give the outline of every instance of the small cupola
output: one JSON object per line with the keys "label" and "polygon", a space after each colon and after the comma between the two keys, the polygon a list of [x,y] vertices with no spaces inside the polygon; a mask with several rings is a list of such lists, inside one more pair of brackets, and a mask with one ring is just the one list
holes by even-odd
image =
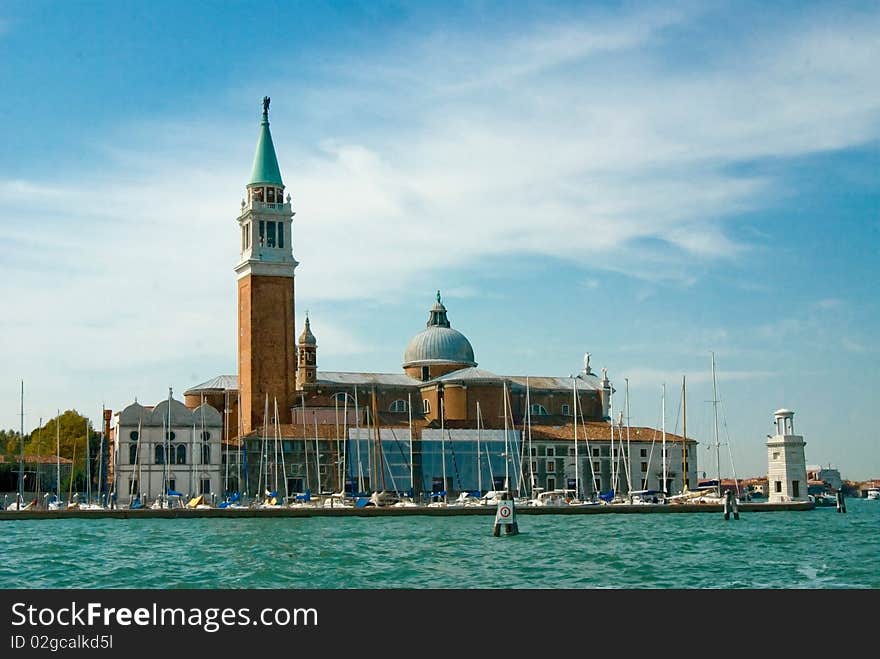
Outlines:
{"label": "small cupola", "polygon": [[315,386],[317,371],[316,358],[317,344],[316,339],[311,330],[309,318],[307,313],[305,321],[305,326],[298,340],[298,348],[297,352],[298,356],[297,375],[297,388],[303,389]]}

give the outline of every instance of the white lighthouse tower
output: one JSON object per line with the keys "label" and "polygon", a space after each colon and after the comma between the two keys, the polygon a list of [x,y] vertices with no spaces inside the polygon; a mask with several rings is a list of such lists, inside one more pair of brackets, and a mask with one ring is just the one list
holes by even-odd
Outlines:
{"label": "white lighthouse tower", "polygon": [[803,436],[794,435],[793,420],[794,412],[787,409],[781,409],[774,412],[775,436],[768,436],[767,446],[768,450],[768,481],[769,491],[768,502],[773,503],[808,500],[806,467]]}

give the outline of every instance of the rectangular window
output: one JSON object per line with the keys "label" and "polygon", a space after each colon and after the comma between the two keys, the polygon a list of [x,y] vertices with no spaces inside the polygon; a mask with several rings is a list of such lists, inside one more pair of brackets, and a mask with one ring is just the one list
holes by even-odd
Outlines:
{"label": "rectangular window", "polygon": [[202,445],[202,464],[211,464],[211,455],[210,446],[207,442]]}
{"label": "rectangular window", "polygon": [[539,470],[537,461],[531,461],[531,473],[537,473]]}
{"label": "rectangular window", "polygon": [[246,244],[246,230],[245,226],[242,226],[241,248],[242,251],[245,251],[247,249]]}
{"label": "rectangular window", "polygon": [[599,478],[596,478],[594,484],[596,492],[597,491],[601,491],[601,482]]}
{"label": "rectangular window", "polygon": [[547,480],[547,489],[550,490],[556,489],[556,479],[553,477],[548,477]]}
{"label": "rectangular window", "polygon": [[279,221],[278,226],[278,248],[284,248],[284,223]]}
{"label": "rectangular window", "polygon": [[648,463],[646,462],[641,462],[641,470],[643,473],[647,472],[648,468]]}
{"label": "rectangular window", "polygon": [[647,449],[643,449],[640,449],[640,457],[647,457]]}
{"label": "rectangular window", "polygon": [[261,220],[259,222],[259,245],[262,246],[265,244],[265,221]]}
{"label": "rectangular window", "polygon": [[598,457],[600,454],[600,450],[597,448],[593,448],[592,450],[592,454],[594,457]]}
{"label": "rectangular window", "polygon": [[132,479],[129,486],[130,488],[129,492],[135,497],[139,496],[139,484],[137,479]]}
{"label": "rectangular window", "polygon": [[568,450],[568,455],[573,457],[575,454],[575,447],[569,447]]}
{"label": "rectangular window", "polygon": [[200,494],[204,495],[206,494],[210,494],[211,490],[210,483],[210,479],[201,479],[201,484]]}
{"label": "rectangular window", "polygon": [[549,473],[555,472],[555,460],[547,460],[546,463],[546,471]]}
{"label": "rectangular window", "polygon": [[270,220],[267,224],[267,247],[276,247],[276,222]]}
{"label": "rectangular window", "polygon": [[561,407],[561,415],[566,416],[570,415],[570,406],[567,404],[563,404]]}
{"label": "rectangular window", "polygon": [[267,188],[267,197],[266,201],[269,203],[274,203],[275,201],[275,188],[271,187]]}
{"label": "rectangular window", "polygon": [[797,498],[800,496],[799,491],[799,481],[793,479],[792,484],[792,496],[793,498]]}
{"label": "rectangular window", "polygon": [[782,489],[782,485],[781,481],[775,481],[775,492],[777,493],[781,493]]}
{"label": "rectangular window", "polygon": [[772,457],[773,460],[778,460],[780,455],[779,452],[773,452]]}
{"label": "rectangular window", "polygon": [[549,446],[547,447],[546,448],[546,456],[549,457],[555,456],[555,447]]}
{"label": "rectangular window", "polygon": [[255,201],[262,202],[264,198],[264,188],[254,188],[253,191],[253,200]]}
{"label": "rectangular window", "polygon": [[601,465],[599,461],[594,461],[593,464],[593,468],[594,472],[600,472],[601,470]]}
{"label": "rectangular window", "polygon": [[532,457],[536,457],[538,455],[538,451],[537,447],[531,447],[530,450],[530,454]]}
{"label": "rectangular window", "polygon": [[169,479],[168,484],[168,489],[174,491],[176,491],[176,480],[174,479]]}

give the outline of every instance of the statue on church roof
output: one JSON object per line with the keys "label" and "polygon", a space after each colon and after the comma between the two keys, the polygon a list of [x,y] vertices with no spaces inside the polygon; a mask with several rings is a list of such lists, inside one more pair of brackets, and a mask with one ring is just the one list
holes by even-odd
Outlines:
{"label": "statue on church roof", "polygon": [[441,303],[441,298],[440,291],[438,288],[436,296],[437,303]]}
{"label": "statue on church roof", "polygon": [[263,111],[264,113],[268,113],[269,106],[270,102],[270,97],[266,96],[264,96],[262,101],[263,105]]}
{"label": "statue on church roof", "polygon": [[587,352],[584,355],[584,373],[588,375],[592,374],[590,363],[590,359],[591,353]]}

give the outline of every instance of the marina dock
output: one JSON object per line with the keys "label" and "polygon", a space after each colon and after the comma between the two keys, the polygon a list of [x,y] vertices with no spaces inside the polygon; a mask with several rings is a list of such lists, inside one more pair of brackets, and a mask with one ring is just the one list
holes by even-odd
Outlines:
{"label": "marina dock", "polygon": [[[348,507],[280,507],[274,508],[217,508],[195,509],[178,508],[164,509],[132,509],[122,508],[102,510],[46,510],[0,511],[0,521],[87,518],[148,519],[162,518],[267,518],[346,517],[425,516],[439,517],[480,515],[495,516],[497,506],[432,507],[397,507],[391,506],[356,508]],[[516,506],[517,515],[649,514],[723,513],[723,504],[612,504],[606,505],[571,506]],[[803,511],[815,509],[813,501],[782,503],[741,503],[738,510],[743,513],[756,512]]]}

